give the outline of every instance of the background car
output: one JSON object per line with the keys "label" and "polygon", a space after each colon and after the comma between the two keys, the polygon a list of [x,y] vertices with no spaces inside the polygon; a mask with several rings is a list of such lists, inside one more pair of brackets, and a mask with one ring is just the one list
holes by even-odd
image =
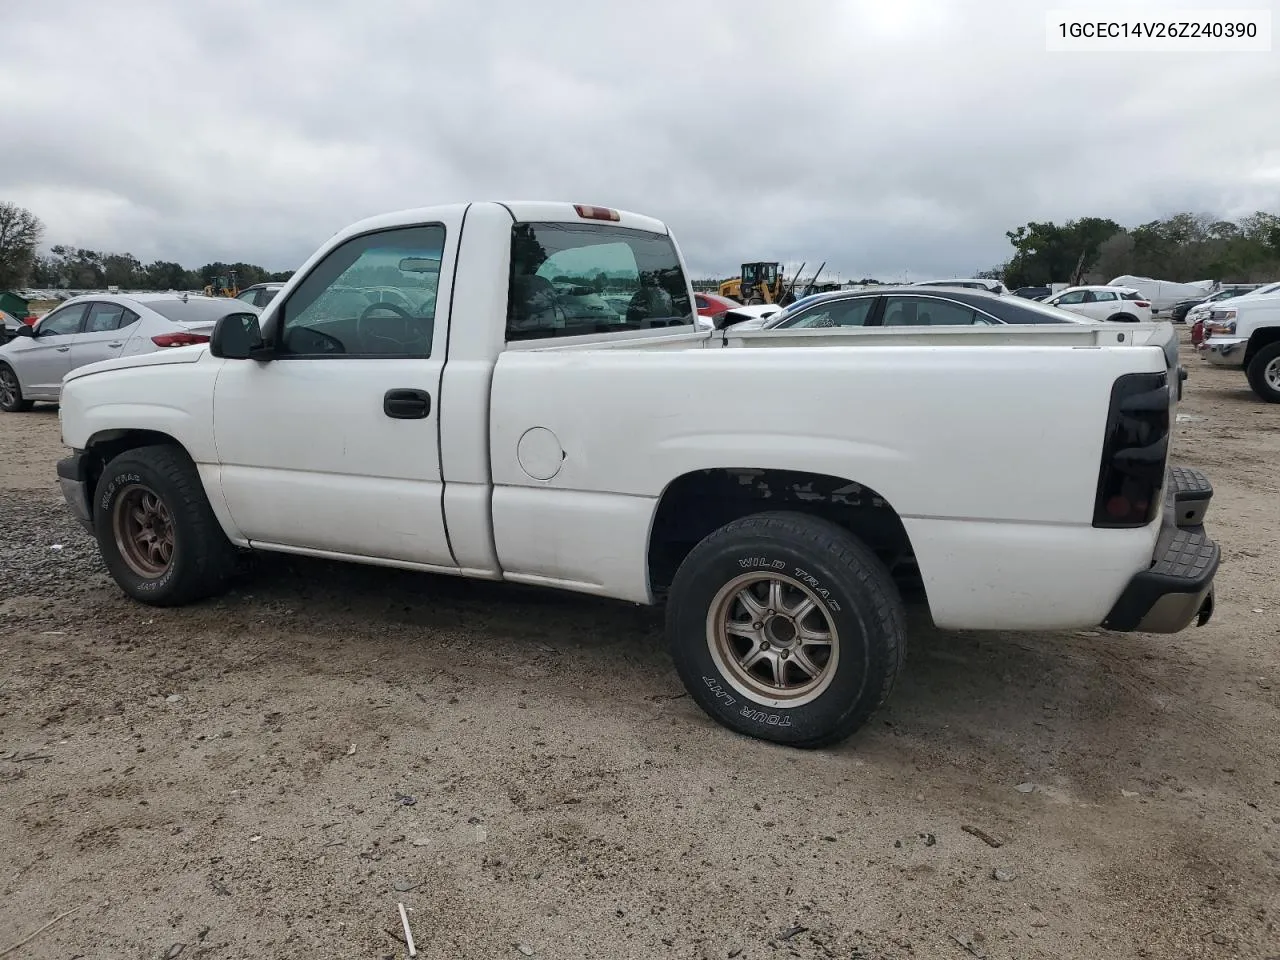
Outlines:
{"label": "background car", "polygon": [[1070,287],[1042,302],[1048,305],[1099,321],[1118,322],[1150,322],[1152,315],[1151,305],[1136,289],[1103,285]]}
{"label": "background car", "polygon": [[3,310],[0,310],[0,346],[17,335],[18,328],[23,324],[23,321],[17,317]]}
{"label": "background car", "polygon": [[1006,295],[1010,293],[1003,283],[997,280],[973,278],[957,278],[948,280],[922,281],[912,285],[914,286],[932,286],[961,287],[970,289],[983,290],[998,295]]}
{"label": "background car", "polygon": [[740,306],[735,300],[712,293],[695,292],[694,297],[696,311],[699,316],[712,319]]}
{"label": "background car", "polygon": [[17,412],[29,409],[33,401],[58,402],[64,376],[73,369],[98,361],[207,342],[216,322],[226,315],[259,314],[258,308],[237,299],[175,294],[141,294],[130,296],[92,294],[70,299],[0,348],[0,411]]}
{"label": "background car", "polygon": [[755,305],[736,305],[731,311],[727,311],[719,318],[712,319],[699,317],[698,324],[701,328],[705,323],[713,325],[724,320],[733,326],[735,330],[757,329],[765,326],[768,321],[784,312],[784,308],[776,304],[759,304]]}
{"label": "background car", "polygon": [[1029,300],[963,288],[921,290],[919,285],[836,292],[818,295],[775,316],[735,324],[733,330],[841,327],[1006,325],[1011,324],[1092,323],[1088,319]]}
{"label": "background car", "polygon": [[1219,302],[1249,296],[1268,295],[1280,289],[1280,283],[1273,283],[1264,285],[1232,286],[1225,287],[1206,298],[1190,306],[1183,316],[1184,322],[1193,323],[1207,320]]}
{"label": "background car", "polygon": [[267,282],[252,285],[239,292],[236,299],[262,309],[278,294],[285,284],[281,282]]}

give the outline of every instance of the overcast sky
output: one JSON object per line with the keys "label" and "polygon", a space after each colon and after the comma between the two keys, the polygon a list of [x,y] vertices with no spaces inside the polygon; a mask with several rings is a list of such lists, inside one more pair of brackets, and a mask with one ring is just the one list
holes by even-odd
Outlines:
{"label": "overcast sky", "polygon": [[[1232,217],[1263,209],[1280,212],[1280,54],[1046,53],[1044,12],[1060,3],[1026,0],[643,1],[375,0],[344,2],[0,0],[0,197],[29,207],[46,223],[46,242],[131,251],[142,260],[171,259],[192,267],[217,259],[291,269],[338,228],[367,215],[405,207],[474,199],[561,199],[622,207],[666,220],[680,239],[694,274],[729,275],[743,259],[826,260],[845,276],[918,279],[963,275],[1008,258],[1006,230],[1032,219],[1109,216],[1129,226],[1185,209]],[[1125,7],[1268,7],[1277,0],[1169,2]]]}

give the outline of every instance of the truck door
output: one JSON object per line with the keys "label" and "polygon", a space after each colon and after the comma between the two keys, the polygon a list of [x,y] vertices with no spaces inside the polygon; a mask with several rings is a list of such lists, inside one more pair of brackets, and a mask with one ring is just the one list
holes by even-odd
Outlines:
{"label": "truck door", "polygon": [[462,209],[448,221],[389,228],[344,239],[314,260],[300,281],[272,302],[265,317],[277,351],[270,361],[224,360],[215,388],[213,417],[222,492],[235,525],[253,544],[299,551],[403,561],[444,568],[456,567],[444,526],[442,474],[438,440],[439,390],[445,354],[451,280],[462,216]]}

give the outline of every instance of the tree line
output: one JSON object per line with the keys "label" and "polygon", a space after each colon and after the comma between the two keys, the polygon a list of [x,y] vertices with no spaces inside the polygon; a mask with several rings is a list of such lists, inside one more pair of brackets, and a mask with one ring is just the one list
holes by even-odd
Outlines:
{"label": "tree line", "polygon": [[[1208,279],[1223,282],[1261,282],[1280,279],[1280,215],[1260,211],[1234,222],[1204,214],[1182,213],[1127,229],[1109,218],[1085,217],[1058,223],[1033,221],[1005,233],[1015,251],[1007,262],[978,274],[1002,280],[1010,288],[1056,283],[1105,282],[1117,276],[1131,274],[1181,282]],[[292,271],[271,272],[255,264],[214,262],[191,271],[176,262],[159,260],[144,265],[130,253],[113,253],[63,245],[53,246],[45,256],[38,252],[44,226],[33,213],[12,203],[0,202],[0,290],[24,287],[90,289],[116,285],[123,289],[170,290],[200,289],[233,276],[241,288],[255,283],[288,280]],[[696,285],[715,290],[714,280]]]}
{"label": "tree line", "polygon": [[234,281],[241,288],[257,283],[288,280],[293,271],[273,272],[254,264],[213,262],[191,271],[176,262],[159,260],[144,265],[131,253],[112,253],[59,245],[51,248],[48,256],[35,256],[29,274],[31,287],[43,288],[95,289],[111,286],[134,290],[193,290]]}
{"label": "tree line", "polygon": [[1030,222],[1006,233],[1015,252],[1008,262],[983,274],[1000,279],[1010,288],[1055,283],[1104,283],[1120,275],[1145,276],[1178,282],[1213,280],[1227,283],[1263,282],[1280,279],[1280,215],[1260,211],[1234,222],[1205,214],[1181,213],[1129,229],[1108,218],[1086,217],[1057,224],[1050,222]]}
{"label": "tree line", "polygon": [[255,264],[214,262],[193,270],[175,262],[159,260],[144,265],[132,253],[116,253],[64,245],[53,246],[46,255],[38,253],[44,225],[33,213],[13,203],[0,202],[0,290],[30,287],[50,289],[99,289],[111,286],[135,290],[194,290],[231,281],[232,276],[241,289],[256,283],[288,280],[293,271],[273,272]]}

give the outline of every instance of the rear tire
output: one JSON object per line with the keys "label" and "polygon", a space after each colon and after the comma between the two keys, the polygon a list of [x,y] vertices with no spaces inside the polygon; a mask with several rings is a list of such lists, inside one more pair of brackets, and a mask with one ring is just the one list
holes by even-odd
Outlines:
{"label": "rear tire", "polygon": [[13,413],[29,411],[33,405],[32,401],[23,398],[20,384],[15,372],[8,364],[0,362],[0,410]]}
{"label": "rear tire", "polygon": [[98,482],[94,500],[94,530],[104,562],[115,581],[130,597],[153,606],[177,606],[220,593],[236,569],[237,554],[215,518],[193,462],[181,448],[157,444],[128,451],[111,460]]}
{"label": "rear tire", "polygon": [[1118,313],[1108,318],[1107,322],[1120,323],[1135,323],[1139,322],[1138,317],[1134,315],[1126,313]]}
{"label": "rear tire", "polygon": [[901,599],[886,567],[860,540],[828,520],[797,513],[771,511],[734,521],[708,536],[691,551],[674,578],[667,605],[667,631],[676,668],[691,697],[719,723],[749,736],[802,748],[816,748],[841,741],[860,728],[889,695],[905,657],[905,617]]}
{"label": "rear tire", "polygon": [[754,306],[763,305],[764,302],[762,298],[758,296],[753,296],[746,301],[746,305],[750,306]]}
{"label": "rear tire", "polygon": [[1251,387],[1260,398],[1270,403],[1280,403],[1280,342],[1276,342],[1262,348],[1257,352],[1247,366],[1246,374]]}

